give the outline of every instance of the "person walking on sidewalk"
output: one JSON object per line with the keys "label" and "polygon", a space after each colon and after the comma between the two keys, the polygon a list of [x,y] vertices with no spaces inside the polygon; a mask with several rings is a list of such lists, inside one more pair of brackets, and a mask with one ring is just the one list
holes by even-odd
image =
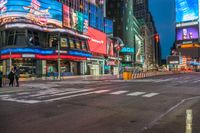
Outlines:
{"label": "person walking on sidewalk", "polygon": [[9,85],[10,87],[12,84],[12,88],[14,83],[14,79],[15,73],[14,75],[14,70],[12,69],[8,75],[8,79],[10,80]]}
{"label": "person walking on sidewalk", "polygon": [[0,71],[0,87],[2,87],[2,83],[3,75],[2,71]]}
{"label": "person walking on sidewalk", "polygon": [[17,87],[19,87],[19,81],[20,73],[18,67],[15,69],[15,73],[13,74],[15,74],[16,86]]}

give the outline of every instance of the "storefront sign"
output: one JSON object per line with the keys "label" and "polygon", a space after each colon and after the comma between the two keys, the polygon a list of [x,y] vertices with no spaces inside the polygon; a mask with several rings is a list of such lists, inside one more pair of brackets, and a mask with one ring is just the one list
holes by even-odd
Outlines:
{"label": "storefront sign", "polygon": [[126,53],[134,53],[134,48],[126,47],[122,48],[123,49],[119,52]]}
{"label": "storefront sign", "polygon": [[62,27],[62,4],[58,2],[54,1],[38,0],[1,0],[1,5],[3,8],[1,9],[0,16],[0,26],[5,24],[12,23],[26,23],[38,25],[38,26],[51,28]]}
{"label": "storefront sign", "polygon": [[25,58],[35,58],[35,54],[22,54],[22,57]]}
{"label": "storefront sign", "polygon": [[11,58],[12,59],[17,58],[21,58],[23,56],[20,54],[13,54],[9,55],[11,54],[7,54],[5,55],[1,55],[1,59],[10,59]]}
{"label": "storefront sign", "polygon": [[95,29],[90,27],[88,27],[88,31],[87,34],[90,38],[88,41],[90,51],[96,53],[103,54],[107,54],[106,43],[106,34]]}
{"label": "storefront sign", "polygon": [[[85,60],[88,58],[84,57],[73,56],[67,55],[60,55],[60,59],[64,59],[75,60]],[[36,59],[47,59],[45,60],[51,59],[49,60],[53,59],[52,60],[58,59],[58,55],[42,55],[36,54]]]}
{"label": "storefront sign", "polygon": [[27,53],[42,54],[52,54],[55,52],[52,50],[47,50],[36,48],[7,48],[9,49],[4,49],[0,51],[1,54],[5,54],[16,53]]}
{"label": "storefront sign", "polygon": [[92,54],[83,52],[81,51],[77,51],[69,50],[69,54],[72,55],[86,57],[92,57]]}
{"label": "storefront sign", "polygon": [[107,61],[107,65],[110,66],[115,66],[116,65],[115,61]]}
{"label": "storefront sign", "polygon": [[[69,53],[68,52],[64,50],[60,50],[60,53],[65,54]],[[58,53],[58,50],[56,50],[56,53]]]}

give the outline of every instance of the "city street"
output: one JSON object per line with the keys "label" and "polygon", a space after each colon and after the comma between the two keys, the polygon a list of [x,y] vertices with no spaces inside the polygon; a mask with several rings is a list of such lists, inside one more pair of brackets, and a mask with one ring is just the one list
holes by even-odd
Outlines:
{"label": "city street", "polygon": [[20,86],[25,89],[15,88],[10,88],[9,91],[0,91],[0,123],[0,132],[3,133],[141,133],[185,133],[185,113],[186,109],[193,109],[193,133],[200,132],[200,128],[198,125],[200,121],[199,115],[200,103],[200,73],[191,73],[189,74],[181,74],[164,76],[142,79],[126,81],[120,80],[84,80],[80,81],[76,80],[63,81],[29,82],[25,82]]}

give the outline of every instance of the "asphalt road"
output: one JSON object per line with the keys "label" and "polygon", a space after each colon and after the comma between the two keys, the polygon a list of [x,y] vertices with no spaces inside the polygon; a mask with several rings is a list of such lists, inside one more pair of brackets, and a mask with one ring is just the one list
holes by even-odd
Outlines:
{"label": "asphalt road", "polygon": [[27,83],[22,84],[23,89],[19,91],[15,88],[11,88],[11,91],[0,91],[0,133],[185,133],[185,121],[186,117],[185,115],[186,109],[193,109],[193,133],[200,133],[200,120],[199,115],[200,111],[200,73],[191,73],[189,74],[181,74],[155,77],[144,79],[127,81],[117,80],[86,80],[80,81],[76,80],[64,81],[55,81]]}

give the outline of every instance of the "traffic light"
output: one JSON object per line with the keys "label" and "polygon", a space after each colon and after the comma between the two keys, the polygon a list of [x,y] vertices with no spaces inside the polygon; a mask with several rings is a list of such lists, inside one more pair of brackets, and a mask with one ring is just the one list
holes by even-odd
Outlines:
{"label": "traffic light", "polygon": [[156,34],[155,33],[154,38],[157,44],[159,41],[159,36],[160,35]]}

